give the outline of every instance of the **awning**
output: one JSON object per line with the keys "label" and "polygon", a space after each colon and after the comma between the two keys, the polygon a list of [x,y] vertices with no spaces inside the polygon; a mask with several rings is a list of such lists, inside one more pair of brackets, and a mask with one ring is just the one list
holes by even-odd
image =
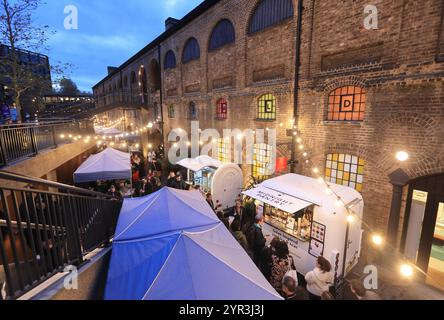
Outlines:
{"label": "awning", "polygon": [[210,167],[218,168],[222,166],[223,163],[219,161],[208,156],[199,156],[198,158],[192,159],[187,158],[180,161],[177,164],[181,166],[194,172],[196,172],[200,171],[205,168]]}
{"label": "awning", "polygon": [[313,203],[302,200],[283,193],[278,192],[260,185],[252,189],[243,192],[243,194],[252,198],[260,201],[270,205],[283,211],[290,213],[295,213],[312,205]]}

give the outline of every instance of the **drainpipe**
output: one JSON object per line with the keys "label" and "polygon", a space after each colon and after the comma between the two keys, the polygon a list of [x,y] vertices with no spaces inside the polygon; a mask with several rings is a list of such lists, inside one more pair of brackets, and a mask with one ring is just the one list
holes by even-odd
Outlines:
{"label": "drainpipe", "polygon": [[[295,70],[294,89],[294,101],[293,112],[294,116],[293,117],[295,121],[294,124],[297,125],[298,123],[298,110],[299,98],[298,94],[299,88],[299,76],[301,60],[300,61],[301,43],[302,22],[303,6],[303,0],[298,0],[297,25],[296,48]],[[291,172],[296,174],[296,167],[297,163],[296,154],[297,153],[296,148],[296,136],[292,135],[292,146],[291,151],[292,149],[291,162]]]}
{"label": "drainpipe", "polygon": [[387,235],[387,242],[391,244],[396,247],[398,231],[399,229],[399,223],[402,200],[403,189],[408,183],[410,179],[408,175],[400,168],[392,172],[389,176],[390,182],[393,186],[393,190],[392,199],[388,224]]}
{"label": "drainpipe", "polygon": [[163,92],[162,73],[161,54],[161,45],[158,45],[158,57],[160,73],[160,80],[159,78],[160,84],[160,101],[161,121],[161,126],[162,144],[166,143],[165,142],[164,131],[164,123],[163,104]]}

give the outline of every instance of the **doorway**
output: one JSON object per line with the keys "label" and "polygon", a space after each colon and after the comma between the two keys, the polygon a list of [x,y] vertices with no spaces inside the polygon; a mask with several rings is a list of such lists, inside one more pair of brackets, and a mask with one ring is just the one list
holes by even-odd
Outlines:
{"label": "doorway", "polygon": [[444,174],[420,178],[410,182],[409,187],[402,242],[402,246],[406,257],[413,262],[426,273],[425,282],[434,287],[444,291]]}

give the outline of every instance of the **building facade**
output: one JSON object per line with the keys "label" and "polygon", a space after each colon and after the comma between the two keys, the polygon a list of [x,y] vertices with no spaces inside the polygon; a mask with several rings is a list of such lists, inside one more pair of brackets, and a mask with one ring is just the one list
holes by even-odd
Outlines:
{"label": "building facade", "polygon": [[[181,20],[168,19],[166,31],[141,51],[110,74],[94,87],[94,94],[99,107],[137,105],[147,110],[150,119],[159,120],[165,136],[174,128],[190,129],[191,120],[199,120],[201,129],[215,128],[222,132],[224,128],[253,129],[277,129],[277,160],[281,164],[292,158],[292,149],[296,154],[296,172],[310,175],[319,172],[327,181],[350,186],[362,193],[365,201],[364,221],[368,230],[388,235],[390,241],[427,271],[432,263],[444,273],[444,262],[433,261],[434,251],[439,249],[444,239],[444,100],[444,3],[440,0],[415,1],[411,0],[377,1],[369,8],[365,0],[328,1],[304,0],[299,21],[298,0],[207,0]],[[261,175],[260,163],[242,167],[246,175]],[[409,158],[404,162],[397,160],[396,153],[400,151],[408,152]],[[289,172],[290,166],[278,167],[283,172]],[[298,20],[302,28],[298,38]],[[258,146],[258,154],[267,153]]]}
{"label": "building facade", "polygon": [[[22,96],[20,102],[23,108],[22,113],[32,113],[42,105],[42,101],[37,98],[52,91],[51,72],[48,56],[38,53],[20,49],[15,49],[15,55],[20,67],[18,72],[20,80],[26,77],[35,77],[34,81],[28,81],[30,86]],[[0,74],[0,99],[4,99],[10,104],[14,98],[11,78],[12,70],[11,62],[12,48],[6,45],[0,44],[0,70],[2,71]]]}

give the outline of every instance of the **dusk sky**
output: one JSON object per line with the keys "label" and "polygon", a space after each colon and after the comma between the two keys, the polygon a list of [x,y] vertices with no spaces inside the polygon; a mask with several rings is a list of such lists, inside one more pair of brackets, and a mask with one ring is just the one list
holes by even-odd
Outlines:
{"label": "dusk sky", "polygon": [[[57,33],[48,42],[50,52],[42,52],[49,55],[51,61],[61,63],[71,63],[75,67],[68,76],[74,80],[82,91],[91,91],[91,87],[106,75],[106,66],[119,66],[139,50],[164,31],[164,20],[168,17],[181,18],[199,4],[202,0],[85,0],[49,0],[37,10],[35,17],[37,23],[48,25]],[[64,9],[68,5],[74,5],[78,8],[79,30],[65,30],[63,22],[65,18]]]}

